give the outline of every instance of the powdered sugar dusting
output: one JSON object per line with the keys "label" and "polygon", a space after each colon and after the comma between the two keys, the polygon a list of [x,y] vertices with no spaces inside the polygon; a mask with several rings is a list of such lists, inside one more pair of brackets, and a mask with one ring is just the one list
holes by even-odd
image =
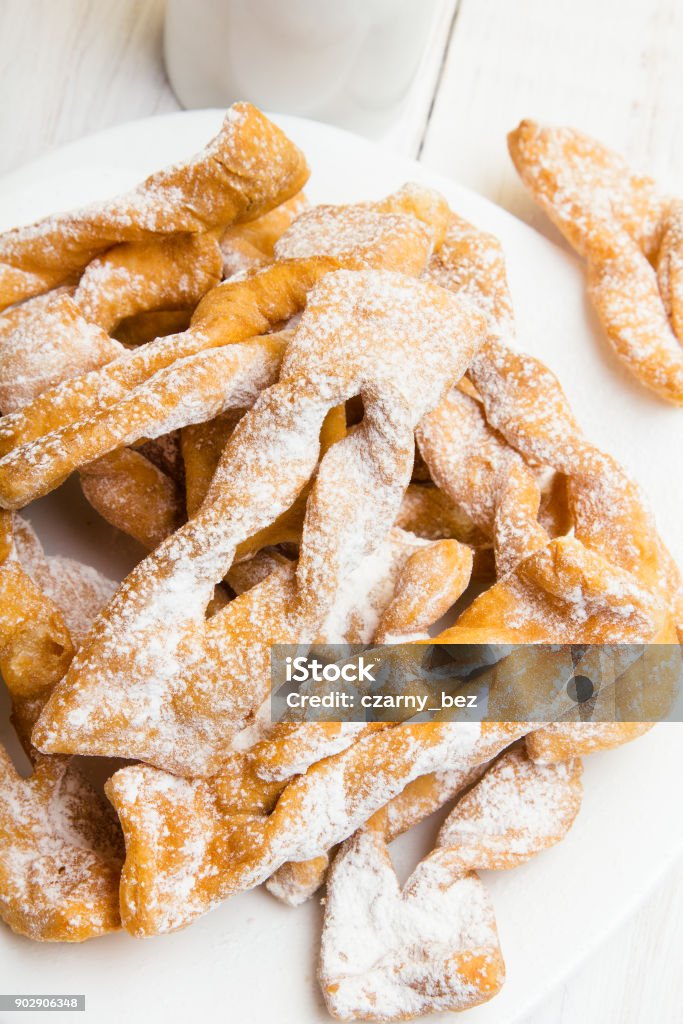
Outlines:
{"label": "powdered sugar dusting", "polygon": [[116,242],[140,242],[156,235],[184,231],[195,232],[254,217],[298,192],[309,174],[302,154],[276,127],[248,103],[233,105],[226,117],[221,131],[197,157],[152,175],[128,194],[106,202],[96,203],[74,213],[57,214],[34,225],[13,230],[0,237],[0,302],[14,301],[50,287],[78,273],[91,259]]}
{"label": "powdered sugar dusting", "polygon": [[525,184],[572,245],[586,258],[589,290],[607,334],[618,356],[638,379],[670,401],[683,405],[683,359],[681,325],[672,315],[669,267],[680,243],[680,205],[659,193],[652,179],[632,173],[623,159],[586,135],[569,128],[541,126],[531,121],[523,121],[509,137],[510,154]]}
{"label": "powdered sugar dusting", "polygon": [[425,542],[398,529],[393,529],[386,539],[349,574],[339,588],[333,605],[320,630],[320,639],[329,644],[355,643],[368,643],[372,640],[383,613],[392,599],[399,576],[406,561],[415,550],[424,546]]}
{"label": "powdered sugar dusting", "polygon": [[120,344],[107,336],[101,329],[84,318],[76,304],[66,292],[57,292],[36,298],[0,316],[0,407],[4,413],[12,412],[29,403],[44,390],[88,370],[99,367],[120,355],[124,350]]}
{"label": "powdered sugar dusting", "polygon": [[[401,892],[381,834],[369,827],[361,830],[341,848],[329,875],[319,977],[328,1006],[336,1016],[387,1021],[426,1011],[463,1009],[492,996],[502,982],[503,972],[492,910],[479,880],[469,872],[477,868],[512,867],[562,838],[576,816],[580,802],[579,769],[571,762],[540,770],[519,750],[506,753],[459,803],[440,831],[435,851],[420,863]],[[477,956],[482,962],[471,971]]]}
{"label": "powdered sugar dusting", "polygon": [[[335,860],[330,874],[321,949],[320,980],[328,1007],[335,1016],[347,1019],[398,1020],[430,1011],[461,1010],[495,994],[504,978],[491,904],[481,883],[475,876],[445,880],[436,876],[428,886],[424,877],[419,888],[401,891],[381,838],[371,830],[363,830],[347,842]],[[482,960],[471,976],[459,970],[457,961]]]}
{"label": "powdered sugar dusting", "polygon": [[96,616],[112,597],[117,585],[90,566],[62,556],[46,556],[29,522],[15,515],[13,533],[16,556],[25,572],[33,581],[55,604],[61,612],[75,646],[80,646],[88,632]]}
{"label": "powdered sugar dusting", "polygon": [[118,877],[123,853],[120,833],[110,809],[96,796],[73,763],[63,759],[39,759],[31,779],[24,780],[17,776],[4,750],[0,750],[0,826],[6,840],[3,844],[3,863],[0,872],[0,911],[11,927],[22,934],[39,939],[84,939],[119,927],[118,900]]}

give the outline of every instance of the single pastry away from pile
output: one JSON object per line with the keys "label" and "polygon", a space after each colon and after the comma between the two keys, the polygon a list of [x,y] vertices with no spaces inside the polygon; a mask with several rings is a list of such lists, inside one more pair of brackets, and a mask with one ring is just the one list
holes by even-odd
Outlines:
{"label": "single pastry away from pile", "polygon": [[525,119],[508,137],[510,155],[525,185],[578,253],[585,259],[589,293],[617,356],[637,379],[668,401],[683,406],[683,200],[664,194],[651,178],[635,173],[620,156],[589,136],[571,128],[546,126]]}
{"label": "single pastry away from pile", "polygon": [[[0,437],[0,666],[11,695],[13,727],[34,768],[22,779],[4,751],[0,757],[0,914],[14,930],[39,940],[83,940],[120,928],[139,938],[178,930],[238,892],[262,885],[293,908],[327,885],[318,976],[327,1007],[339,1019],[392,1021],[480,1004],[498,992],[506,974],[492,902],[478,870],[513,869],[562,839],[580,811],[581,756],[635,739],[664,714],[680,674],[681,581],[639,490],[617,463],[583,436],[557,380],[542,362],[518,352],[503,253],[498,240],[460,218],[437,192],[412,184],[373,202],[310,207],[301,193],[308,171],[300,150],[251,105],[237,104],[216,139],[194,160],[154,175],[126,197],[1,235],[0,239]],[[269,721],[270,647],[279,642],[330,652],[330,645],[426,643],[436,631],[439,644],[518,644],[480,676],[487,688],[489,721],[456,720],[446,711],[427,722]],[[605,310],[616,301],[651,324],[630,284],[631,265],[659,254],[657,295],[671,334],[680,332],[676,211],[608,154],[570,135],[543,135],[523,124],[513,145],[532,141],[529,176],[540,160],[573,196],[561,222],[600,279]],[[92,570],[44,552],[29,526],[12,511],[53,490],[74,471],[94,509],[147,550],[117,590]],[[558,720],[559,700],[535,716],[542,688],[574,674],[571,646],[620,642],[672,645],[666,665],[649,656],[623,672],[635,722]],[[400,887],[388,853],[391,840],[442,807],[446,816],[434,848]],[[661,336],[643,360],[638,333],[627,357],[642,376],[675,398],[672,338]],[[128,762],[108,775],[104,798],[87,782],[88,768],[111,754]],[[397,672],[404,648],[391,647]],[[606,187],[620,202],[604,205]]]}

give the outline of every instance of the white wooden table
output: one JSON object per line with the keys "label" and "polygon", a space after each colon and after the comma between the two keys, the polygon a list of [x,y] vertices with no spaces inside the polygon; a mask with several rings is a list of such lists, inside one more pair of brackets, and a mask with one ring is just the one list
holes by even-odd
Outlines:
{"label": "white wooden table", "polygon": [[[632,161],[651,170],[667,187],[683,193],[683,5],[680,0],[447,0],[406,110],[386,141],[493,200],[556,240],[556,235],[523,192],[505,152],[505,134],[524,115],[580,126],[621,150]],[[100,129],[135,118],[175,109],[179,106],[165,77],[161,55],[163,0],[0,0],[0,175],[56,146]],[[683,863],[632,919],[621,926],[592,959],[528,1019],[528,1024],[678,1024],[683,1020]],[[676,800],[675,780],[665,780]]]}

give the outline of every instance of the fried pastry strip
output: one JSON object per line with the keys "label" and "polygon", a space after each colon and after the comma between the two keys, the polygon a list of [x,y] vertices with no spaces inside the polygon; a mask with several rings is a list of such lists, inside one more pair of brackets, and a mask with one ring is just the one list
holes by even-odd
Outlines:
{"label": "fried pastry strip", "polygon": [[[32,725],[55,681],[67,668],[73,649],[67,618],[75,640],[81,639],[96,611],[110,594],[113,587],[96,572],[69,559],[45,556],[29,525],[2,514],[4,560],[0,566],[1,613],[0,618],[0,666],[12,697],[14,726],[33,763],[33,775],[21,779],[3,747],[0,752],[0,915],[15,932],[41,941],[81,941],[120,928],[118,886],[123,853],[122,836],[109,806],[96,794],[73,759],[41,756],[31,747],[29,738]],[[66,610],[62,615],[54,599]]]}
{"label": "fried pastry strip", "polygon": [[[221,806],[221,773],[207,780],[178,778],[146,765],[119,770],[107,784],[107,793],[119,814],[126,838],[127,856],[122,879],[121,902],[124,925],[135,935],[155,934],[181,927],[232,894],[259,884],[287,861],[302,861],[321,856],[357,829],[415,779],[436,771],[466,770],[481,765],[529,730],[528,723],[490,724],[448,723],[409,725],[375,732],[341,753],[318,762],[287,784],[270,815],[235,815]],[[178,891],[185,892],[185,899],[178,900]]]}
{"label": "fried pastry strip", "polygon": [[59,214],[28,227],[15,229],[0,236],[0,308],[74,279],[92,259],[116,243],[152,241],[158,234],[197,233],[257,217],[299,192],[309,173],[303,156],[277,127],[249,103],[238,103],[229,109],[220,132],[195,158],[154,174],[134,190],[112,201],[92,205],[74,213]]}
{"label": "fried pastry strip", "polygon": [[95,794],[70,758],[38,757],[31,777],[25,780],[18,775],[4,749],[0,747],[0,915],[15,932],[40,941],[82,941],[120,928],[118,884],[122,857],[121,836],[103,801]]}
{"label": "fried pastry strip", "polygon": [[385,834],[372,820],[344,844],[333,863],[328,880],[319,972],[321,987],[330,1013],[343,1019],[392,1021],[427,1012],[467,1009],[494,996],[504,981],[504,968],[492,908],[475,870],[511,869],[562,839],[572,824],[581,805],[580,764],[577,760],[546,767],[536,766],[522,751],[514,750],[503,755],[458,803],[441,828],[434,851],[419,864],[404,886],[400,887],[388,853]]}
{"label": "fried pastry strip", "polygon": [[[431,773],[417,778],[369,819],[364,828],[375,829],[382,834],[387,844],[436,811],[463,791],[484,773],[485,765],[474,768]],[[330,861],[330,854],[325,854],[310,861],[285,863],[264,883],[269,892],[287,905],[298,906],[312,896],[324,882]]]}
{"label": "fried pastry strip", "polygon": [[634,174],[622,158],[588,136],[568,127],[545,127],[526,119],[508,136],[510,155],[526,187],[585,261],[589,293],[616,354],[630,372],[645,385],[673,404],[683,405],[683,325],[681,318],[683,287],[683,202],[660,194],[651,178]]}
{"label": "fried pastry strip", "polygon": [[[657,639],[663,643],[671,634],[668,611],[680,586],[680,577],[658,534],[637,488],[617,464],[583,438],[556,378],[537,359],[511,351],[503,342],[514,333],[504,262],[498,241],[454,217],[443,246],[433,259],[429,269],[443,285],[470,295],[487,315],[489,339],[474,357],[469,373],[488,424],[467,396],[452,392],[422,426],[423,442],[432,473],[454,500],[464,500],[486,530],[496,530],[496,550],[506,556],[498,571],[515,570],[475,601],[454,626],[439,638],[444,642],[476,642],[476,638],[521,642],[552,637],[568,642]],[[562,478],[574,537],[549,539],[536,520],[538,490],[526,466],[540,464],[552,467]],[[621,736],[624,742],[639,732],[632,723],[592,723],[590,749],[597,749],[601,730],[609,747]],[[550,733],[574,735],[581,753],[583,722],[549,726]],[[463,455],[456,439],[467,436],[471,445]],[[633,595],[633,603],[618,600],[626,593]],[[515,568],[526,547],[528,558]],[[566,756],[566,746],[558,745],[559,756]],[[602,607],[597,621],[591,616],[598,606]],[[534,744],[544,742],[541,730]]]}
{"label": "fried pastry strip", "polygon": [[221,260],[217,242],[211,233],[166,237],[147,243],[128,243],[114,247],[87,266],[75,291],[60,289],[34,298],[0,315],[0,406],[4,413],[14,412],[30,403],[44,391],[72,378],[105,365],[125,353],[125,346],[108,336],[119,320],[144,312],[196,306],[203,295],[220,282]]}

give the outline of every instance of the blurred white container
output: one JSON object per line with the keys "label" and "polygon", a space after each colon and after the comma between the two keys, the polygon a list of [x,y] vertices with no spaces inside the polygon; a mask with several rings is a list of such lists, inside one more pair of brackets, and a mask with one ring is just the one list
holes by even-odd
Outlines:
{"label": "blurred white container", "polygon": [[168,0],[164,43],[167,72],[176,95],[185,108],[224,106],[238,99],[248,99],[264,109],[321,119],[370,135],[380,134],[397,114],[413,80],[438,11],[443,7],[443,0]]}

